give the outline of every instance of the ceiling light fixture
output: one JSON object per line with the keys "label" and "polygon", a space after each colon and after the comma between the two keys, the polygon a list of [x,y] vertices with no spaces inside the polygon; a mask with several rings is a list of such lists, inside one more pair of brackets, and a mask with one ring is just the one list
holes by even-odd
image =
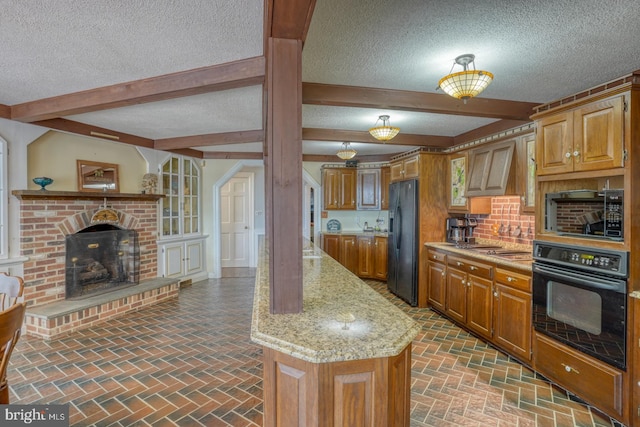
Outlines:
{"label": "ceiling light fixture", "polygon": [[[446,93],[451,96],[458,99],[462,99],[465,104],[469,98],[476,96],[482,92],[492,81],[494,77],[492,73],[485,71],[475,69],[475,63],[473,70],[468,70],[468,65],[474,63],[475,55],[471,54],[464,54],[455,58],[455,62],[452,67],[450,74],[440,79],[438,89],[442,89]],[[456,64],[460,65],[464,68],[462,72],[451,73]]]}
{"label": "ceiling light fixture", "polygon": [[349,142],[342,142],[342,147],[336,154],[338,157],[344,160],[347,160],[351,159],[357,154],[356,150],[352,149]]}
{"label": "ceiling light fixture", "polygon": [[[392,139],[398,134],[400,130],[398,127],[391,127],[389,121],[390,115],[380,115],[373,128],[369,129],[369,133],[376,139],[382,141],[387,141]],[[382,126],[376,126],[381,119],[383,121]]]}

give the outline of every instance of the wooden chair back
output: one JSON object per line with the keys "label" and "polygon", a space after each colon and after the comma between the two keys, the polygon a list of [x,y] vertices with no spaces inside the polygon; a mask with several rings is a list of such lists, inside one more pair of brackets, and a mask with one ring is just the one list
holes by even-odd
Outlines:
{"label": "wooden chair back", "polygon": [[21,334],[21,330],[25,315],[26,309],[26,303],[15,303],[6,310],[0,312],[0,404],[9,404],[9,390],[7,380],[7,369],[12,352]]}
{"label": "wooden chair back", "polygon": [[4,273],[0,273],[0,311],[5,310],[16,303],[23,302],[24,282],[22,278],[18,276],[11,276]]}

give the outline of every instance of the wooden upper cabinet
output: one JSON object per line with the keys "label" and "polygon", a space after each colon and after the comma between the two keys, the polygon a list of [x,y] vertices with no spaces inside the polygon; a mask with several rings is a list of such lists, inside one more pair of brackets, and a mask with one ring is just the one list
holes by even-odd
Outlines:
{"label": "wooden upper cabinet", "polygon": [[357,210],[380,210],[381,208],[380,169],[357,169]]}
{"label": "wooden upper cabinet", "polygon": [[535,210],[535,175],[536,169],[535,134],[532,133],[521,137],[518,141],[516,147],[517,158],[516,169],[516,181],[517,193],[520,197],[521,201],[520,213],[534,214]]}
{"label": "wooden upper cabinet", "polygon": [[545,175],[581,171],[601,170],[624,167],[624,112],[625,108],[624,95],[619,95],[614,97],[593,102],[577,109],[540,118],[537,123],[536,158],[538,175]]}
{"label": "wooden upper cabinet", "polygon": [[357,170],[345,168],[328,168],[322,170],[323,205],[323,209],[328,210],[355,210],[356,206]]}
{"label": "wooden upper cabinet", "polygon": [[449,156],[449,163],[447,184],[448,190],[448,202],[447,206],[449,211],[467,212],[468,208],[468,200],[466,196],[467,162],[468,163],[466,151],[461,153],[456,153]]}
{"label": "wooden upper cabinet", "polygon": [[346,209],[351,210],[356,209],[356,203],[357,171],[354,169],[342,169],[340,177],[341,203],[341,209]]}
{"label": "wooden upper cabinet", "polygon": [[340,169],[322,169],[323,210],[340,209],[339,204],[341,196],[340,193]]}
{"label": "wooden upper cabinet", "polygon": [[380,190],[380,204],[381,202],[380,210],[389,210],[389,188],[391,180],[391,172],[390,167],[381,167]]}
{"label": "wooden upper cabinet", "polygon": [[414,155],[416,156],[408,157],[403,159],[399,159],[392,162],[390,166],[391,170],[391,182],[402,181],[402,180],[419,178],[420,172],[420,155]]}

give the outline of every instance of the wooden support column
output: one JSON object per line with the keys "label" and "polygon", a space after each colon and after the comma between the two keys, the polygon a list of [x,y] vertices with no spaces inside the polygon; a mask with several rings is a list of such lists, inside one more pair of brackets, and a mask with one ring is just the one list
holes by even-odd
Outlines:
{"label": "wooden support column", "polygon": [[302,138],[302,90],[301,73],[302,41],[293,39],[270,38],[268,44],[267,94],[268,92],[265,157],[267,212],[267,234],[269,253],[270,311],[275,314],[298,313],[302,311]]}

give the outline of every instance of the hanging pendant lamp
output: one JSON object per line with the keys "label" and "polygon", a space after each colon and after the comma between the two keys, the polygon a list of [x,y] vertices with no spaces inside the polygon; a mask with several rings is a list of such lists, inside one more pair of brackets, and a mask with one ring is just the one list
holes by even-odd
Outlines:
{"label": "hanging pendant lamp", "polygon": [[342,142],[342,147],[336,154],[338,157],[344,160],[348,160],[353,158],[357,153],[357,151],[351,147],[349,142]]}
{"label": "hanging pendant lamp", "polygon": [[446,93],[454,98],[461,99],[466,104],[467,100],[478,95],[492,82],[494,75],[488,71],[476,70],[474,65],[474,70],[468,70],[469,64],[474,64],[475,55],[471,54],[465,54],[457,57],[451,71],[456,64],[463,66],[463,71],[450,74],[440,79],[438,89],[442,89]]}
{"label": "hanging pendant lamp", "polygon": [[[389,122],[390,115],[380,115],[374,126],[370,130],[369,128],[369,133],[376,139],[382,141],[387,141],[393,138],[399,133],[400,129],[397,127],[392,127]],[[382,121],[382,125],[376,127],[379,121]]]}

